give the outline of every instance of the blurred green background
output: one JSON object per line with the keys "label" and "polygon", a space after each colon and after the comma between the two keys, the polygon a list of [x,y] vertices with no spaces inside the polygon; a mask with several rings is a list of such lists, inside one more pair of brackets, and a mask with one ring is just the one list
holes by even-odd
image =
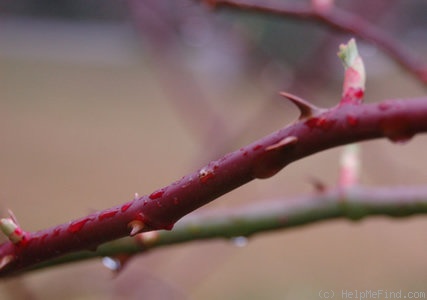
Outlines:
{"label": "blurred green background", "polygon": [[[278,91],[286,90],[327,108],[340,100],[343,69],[336,55],[339,44],[347,41],[351,36],[329,31],[317,24],[227,11],[211,11],[196,1],[99,1],[3,1],[0,8],[0,205],[3,215],[11,208],[24,229],[30,231],[42,229],[130,200],[135,192],[146,195],[215,159],[295,120],[298,111],[278,96]],[[255,236],[244,248],[225,240],[193,243],[156,250],[134,258],[117,277],[96,260],[41,271],[0,282],[0,299],[319,299],[319,291],[333,290],[340,300],[342,290],[426,291],[427,272],[427,222],[423,216],[400,220],[377,218],[355,223],[341,220]],[[294,163],[271,179],[255,181],[211,203],[200,210],[239,206],[276,198],[286,198],[312,192],[310,178],[318,178],[330,186],[336,185],[340,149],[334,149]],[[424,163],[427,139],[418,135],[408,145],[395,145],[385,140],[362,143],[362,184],[372,186],[425,184],[427,173]],[[338,5],[364,17],[386,31],[416,54],[425,58],[427,47],[425,36],[427,6],[425,1],[336,1]],[[367,67],[367,102],[425,95],[425,88],[373,46],[357,40]]]}

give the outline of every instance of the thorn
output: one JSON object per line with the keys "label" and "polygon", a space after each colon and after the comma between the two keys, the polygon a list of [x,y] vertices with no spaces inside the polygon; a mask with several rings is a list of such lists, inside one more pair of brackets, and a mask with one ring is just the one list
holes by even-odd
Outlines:
{"label": "thorn", "polygon": [[311,177],[309,180],[310,182],[313,186],[316,192],[321,193],[325,192],[327,188],[327,185],[322,181],[318,178],[314,177]]}
{"label": "thorn", "polygon": [[9,209],[7,210],[10,217],[15,223],[16,224],[19,226],[19,224],[15,215],[11,209]]}
{"label": "thorn", "polygon": [[275,149],[283,148],[288,146],[293,145],[298,142],[298,138],[294,136],[289,136],[285,138],[284,138],[278,142],[265,148],[266,151],[277,150]]}
{"label": "thorn", "polygon": [[1,270],[11,263],[12,261],[13,263],[14,257],[13,255],[6,255],[4,256],[0,259],[0,270]]}
{"label": "thorn", "polygon": [[286,92],[280,92],[279,94],[284,97],[291,101],[300,111],[300,113],[299,120],[309,118],[314,115],[322,111],[322,109],[297,96],[294,95]]}
{"label": "thorn", "polygon": [[134,236],[142,231],[144,227],[144,223],[142,221],[138,220],[132,220],[128,225],[128,226],[131,230],[130,232],[130,236]]}
{"label": "thorn", "polygon": [[134,196],[134,200],[138,200],[140,197],[138,193],[135,193]]}
{"label": "thorn", "polygon": [[288,136],[271,145],[267,146],[263,148],[265,152],[261,156],[256,164],[252,170],[252,174],[254,178],[263,179],[268,178],[274,175],[288,164],[278,157],[287,154],[282,152],[292,151],[294,144],[298,142],[298,138],[295,136]]}

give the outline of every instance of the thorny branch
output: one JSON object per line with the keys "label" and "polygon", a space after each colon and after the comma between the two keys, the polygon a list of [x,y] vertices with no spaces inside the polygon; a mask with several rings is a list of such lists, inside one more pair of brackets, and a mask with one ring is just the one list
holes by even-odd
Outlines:
{"label": "thorny branch", "polygon": [[398,42],[391,37],[385,32],[376,27],[357,15],[351,13],[332,5],[324,9],[319,9],[314,5],[307,5],[283,3],[279,1],[261,1],[239,0],[202,0],[213,8],[225,8],[283,17],[311,21],[331,28],[343,32],[348,33],[372,43],[382,50],[425,85],[427,85],[427,65]]}
{"label": "thorny branch", "polygon": [[400,100],[388,100],[373,104],[342,103],[330,109],[314,111],[308,118],[302,114],[300,120],[219,159],[169,185],[143,197],[137,197],[131,201],[118,206],[97,212],[76,220],[37,232],[26,232],[18,227],[12,227],[14,234],[18,229],[21,239],[10,241],[0,245],[0,259],[1,265],[0,276],[7,276],[53,258],[72,252],[84,250],[95,250],[100,244],[123,237],[141,232],[163,229],[170,230],[177,221],[187,214],[226,193],[254,179],[271,177],[290,163],[323,150],[341,145],[369,139],[385,137],[395,142],[405,141],[417,133],[427,132],[427,98]]}
{"label": "thorny branch", "polygon": [[[355,47],[354,41],[343,47],[340,52],[346,67],[346,72],[342,97],[338,105],[329,109],[321,109],[300,98],[287,93],[281,93],[296,105],[301,113],[299,120],[217,160],[169,185],[142,197],[136,196],[133,200],[111,208],[96,212],[76,220],[36,232],[25,232],[13,216],[0,220],[0,227],[10,240],[0,245],[0,277],[6,277],[29,269],[39,264],[70,253],[86,250],[96,251],[101,244],[127,236],[135,236],[139,233],[162,229],[171,230],[177,221],[189,213],[228,192],[255,179],[271,177],[292,162],[329,148],[360,141],[385,137],[394,142],[406,141],[418,133],[427,132],[427,98],[422,98],[399,100],[387,100],[372,104],[361,104],[364,93],[364,73],[358,53],[350,50]],[[352,210],[340,211],[349,217],[359,217],[357,211],[361,208],[356,206],[356,213]],[[383,212],[392,215],[397,213],[388,211],[389,207],[385,207]],[[372,213],[369,208],[361,206],[367,210],[362,216]]]}

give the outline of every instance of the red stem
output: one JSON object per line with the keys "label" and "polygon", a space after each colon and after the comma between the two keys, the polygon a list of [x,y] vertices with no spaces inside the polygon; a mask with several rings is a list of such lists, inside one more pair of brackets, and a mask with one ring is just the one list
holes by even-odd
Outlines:
{"label": "red stem", "polygon": [[314,9],[310,6],[293,4],[292,5],[269,1],[226,0],[206,0],[209,4],[216,8],[227,8],[250,11],[266,14],[313,21],[339,31],[350,33],[374,44],[385,52],[405,69],[415,76],[422,84],[427,84],[427,66],[424,64],[407,49],[383,31],[356,15],[335,7],[327,11],[319,11]]}
{"label": "red stem", "polygon": [[138,220],[145,224],[143,231],[159,229],[172,229],[174,223],[187,214],[226,193],[256,178],[266,178],[272,176],[289,163],[323,150],[344,144],[381,137],[386,137],[394,141],[403,141],[417,133],[427,131],[427,98],[401,100],[389,100],[374,104],[343,104],[302,119],[271,134],[251,144],[210,163],[198,171],[184,177],[168,186],[147,195],[121,205],[91,214],[83,218],[34,233],[27,233],[26,238],[17,244],[8,241],[0,246],[0,258],[14,258],[0,270],[0,276],[6,276],[40,262],[71,252],[83,250],[92,250],[102,243],[126,236],[130,233],[129,223]]}

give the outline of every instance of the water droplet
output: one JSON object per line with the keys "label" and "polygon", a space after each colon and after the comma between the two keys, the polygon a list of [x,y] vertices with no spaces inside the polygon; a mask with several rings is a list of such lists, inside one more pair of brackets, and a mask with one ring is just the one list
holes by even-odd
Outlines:
{"label": "water droplet", "polygon": [[121,269],[122,265],[119,259],[110,257],[103,257],[102,260],[102,264],[107,268],[110,270],[114,271],[118,271]]}
{"label": "water droplet", "polygon": [[117,213],[117,211],[105,211],[107,212],[102,212],[98,217],[99,221],[101,221],[108,218],[114,217]]}
{"label": "water droplet", "polygon": [[199,178],[200,182],[205,183],[210,179],[214,178],[215,175],[214,174],[213,170],[210,170],[206,168],[202,168],[199,172]]}
{"label": "water droplet", "polygon": [[405,143],[412,139],[415,134],[410,130],[408,121],[403,117],[401,118],[385,119],[381,121],[380,125],[382,129],[383,133],[391,142],[401,144]]}
{"label": "water droplet", "polygon": [[165,192],[164,189],[159,189],[161,190],[158,190],[150,194],[149,197],[151,199],[157,199],[163,196],[164,192]]}
{"label": "water droplet", "polygon": [[91,219],[87,218],[85,219],[84,219],[76,221],[73,222],[69,225],[68,230],[70,233],[75,233],[81,230],[86,223]]}
{"label": "water droplet", "polygon": [[243,236],[237,236],[239,237],[235,237],[231,238],[231,242],[237,247],[243,247],[247,246],[248,242],[248,238]]}
{"label": "water droplet", "polygon": [[124,212],[128,210],[132,204],[132,202],[127,202],[129,203],[125,203],[121,208],[121,212]]}
{"label": "water droplet", "polygon": [[354,127],[358,125],[359,121],[355,116],[351,115],[347,115],[347,122],[350,126]]}
{"label": "water droplet", "polygon": [[409,136],[404,135],[402,136],[389,136],[388,139],[392,142],[398,144],[404,144],[410,141],[413,137],[413,135],[407,135]]}

